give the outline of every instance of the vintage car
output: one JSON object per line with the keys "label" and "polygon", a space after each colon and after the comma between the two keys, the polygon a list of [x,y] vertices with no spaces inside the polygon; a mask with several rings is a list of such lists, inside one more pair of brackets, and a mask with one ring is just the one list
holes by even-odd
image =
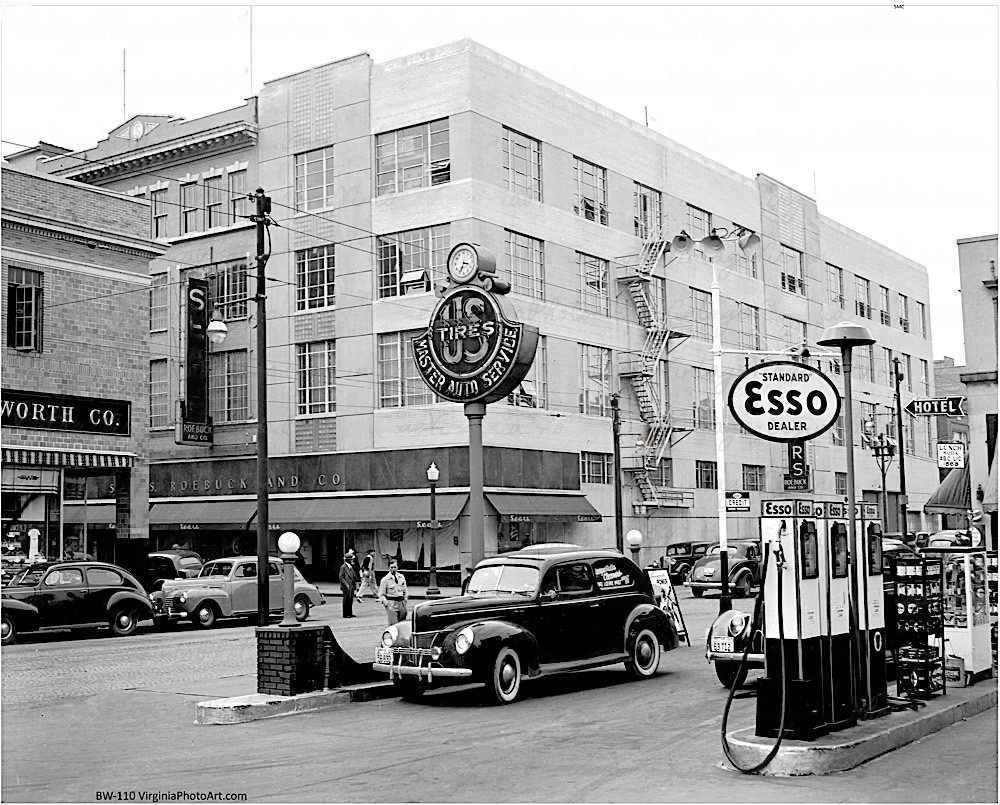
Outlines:
{"label": "vintage car", "polygon": [[[733,597],[748,597],[759,584],[761,568],[761,549],[758,541],[735,541],[728,544],[728,570],[730,591]],[[700,597],[707,591],[721,592],[720,559],[720,549],[718,545],[711,546],[705,555],[694,563],[685,585],[690,587],[694,597]]]}
{"label": "vintage car", "polygon": [[708,542],[693,542],[687,541],[672,544],[667,547],[664,555],[665,567],[669,572],[671,581],[676,584],[683,584],[686,580],[694,563],[699,559],[704,556],[712,543]]}
{"label": "vintage car", "polygon": [[139,575],[146,589],[151,592],[159,590],[165,580],[172,579],[197,577],[204,563],[202,557],[196,552],[185,549],[166,549],[149,553],[145,566]]}
{"label": "vintage car", "polygon": [[[257,558],[253,556],[238,556],[213,560],[204,564],[196,578],[164,581],[162,588],[151,595],[154,611],[154,622],[162,629],[182,619],[189,619],[201,628],[210,628],[221,618],[254,616],[257,612]],[[296,619],[301,622],[307,619],[312,607],[325,604],[325,598],[313,584],[308,583],[296,568],[294,572],[294,604]],[[279,613],[283,611],[283,590],[280,560],[272,557],[269,562],[269,610]]]}
{"label": "vintage car", "polygon": [[677,646],[677,633],[670,619],[658,608],[648,576],[626,557],[614,550],[583,550],[576,546],[539,544],[479,562],[462,596],[421,603],[414,608],[410,619],[388,627],[383,633],[373,669],[388,674],[405,698],[417,698],[428,686],[449,682],[484,682],[493,702],[507,704],[517,700],[523,679],[623,662],[631,675],[639,680],[656,674],[663,651]]}
{"label": "vintage car", "polygon": [[100,562],[54,562],[32,565],[15,578],[13,583],[2,589],[2,627],[0,631],[3,645],[13,643],[21,633],[100,627],[109,627],[115,635],[126,636],[134,633],[140,621],[152,617],[151,602],[145,590],[132,574],[118,566]]}

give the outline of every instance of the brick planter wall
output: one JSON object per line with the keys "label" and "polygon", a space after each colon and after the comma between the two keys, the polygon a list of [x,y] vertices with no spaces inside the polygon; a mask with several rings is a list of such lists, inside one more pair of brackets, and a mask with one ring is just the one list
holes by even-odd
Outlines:
{"label": "brick planter wall", "polygon": [[256,628],[257,644],[257,693],[287,696],[323,689],[323,639],[325,627],[320,625],[301,625],[296,627],[269,626]]}

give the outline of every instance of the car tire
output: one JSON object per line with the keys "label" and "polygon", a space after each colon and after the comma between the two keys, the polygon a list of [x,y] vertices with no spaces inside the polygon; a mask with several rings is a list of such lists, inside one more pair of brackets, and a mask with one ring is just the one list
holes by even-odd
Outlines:
{"label": "car tire", "polygon": [[637,633],[632,641],[628,651],[629,657],[625,663],[626,670],[634,679],[648,679],[656,674],[659,666],[661,655],[661,645],[655,633],[650,628],[643,628]]}
{"label": "car tire", "polygon": [[701,598],[704,594],[704,590],[700,588],[696,588],[692,587],[691,589],[693,597],[697,598]]}
{"label": "car tire", "polygon": [[487,690],[494,703],[501,705],[511,704],[518,698],[521,684],[521,663],[520,658],[516,650],[509,646],[503,646],[497,653],[492,664],[487,682]]}
{"label": "car tire", "polygon": [[303,622],[307,620],[310,613],[311,605],[308,598],[303,595],[295,596],[294,602],[295,618],[297,622]]}
{"label": "car tire", "polygon": [[426,686],[423,680],[416,678],[408,677],[394,679],[394,685],[400,697],[407,701],[418,701],[426,690]]}
{"label": "car tire", "polygon": [[2,617],[2,622],[0,622],[0,643],[5,646],[16,642],[17,636],[17,630],[16,625],[12,617],[5,612]]}
{"label": "car tire", "polygon": [[203,603],[197,607],[192,616],[194,623],[200,628],[207,629],[211,628],[215,625],[218,615],[216,608],[212,603]]}
{"label": "car tire", "polygon": [[676,571],[676,575],[678,579],[678,583],[682,584],[687,581],[687,579],[690,573],[690,566],[685,564],[680,566]]}
{"label": "car tire", "polygon": [[139,618],[137,612],[133,609],[126,607],[120,607],[113,612],[110,619],[110,626],[114,635],[118,637],[123,637],[133,635],[138,627]]}
{"label": "car tire", "polygon": [[714,663],[716,674],[721,684],[725,687],[730,689],[734,687],[742,687],[746,681],[748,673],[748,668],[745,664],[734,662],[721,662],[717,661]]}
{"label": "car tire", "polygon": [[751,579],[748,573],[741,573],[734,582],[733,587],[733,597],[746,598],[751,595]]}

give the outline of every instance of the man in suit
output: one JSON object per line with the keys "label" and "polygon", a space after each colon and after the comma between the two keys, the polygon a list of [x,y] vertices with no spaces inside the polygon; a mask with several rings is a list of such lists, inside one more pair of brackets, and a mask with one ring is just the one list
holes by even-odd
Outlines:
{"label": "man in suit", "polygon": [[339,572],[339,580],[342,593],[343,607],[343,618],[350,618],[356,617],[353,613],[353,601],[358,580],[358,576],[355,572],[352,561],[353,559],[353,550],[349,550],[345,555],[344,560]]}

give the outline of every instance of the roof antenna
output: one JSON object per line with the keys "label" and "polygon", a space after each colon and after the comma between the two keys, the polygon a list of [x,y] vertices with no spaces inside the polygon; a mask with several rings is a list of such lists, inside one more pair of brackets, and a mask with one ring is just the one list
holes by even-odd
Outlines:
{"label": "roof antenna", "polygon": [[123,123],[127,119],[126,110],[126,51],[123,47],[122,56],[122,119]]}

